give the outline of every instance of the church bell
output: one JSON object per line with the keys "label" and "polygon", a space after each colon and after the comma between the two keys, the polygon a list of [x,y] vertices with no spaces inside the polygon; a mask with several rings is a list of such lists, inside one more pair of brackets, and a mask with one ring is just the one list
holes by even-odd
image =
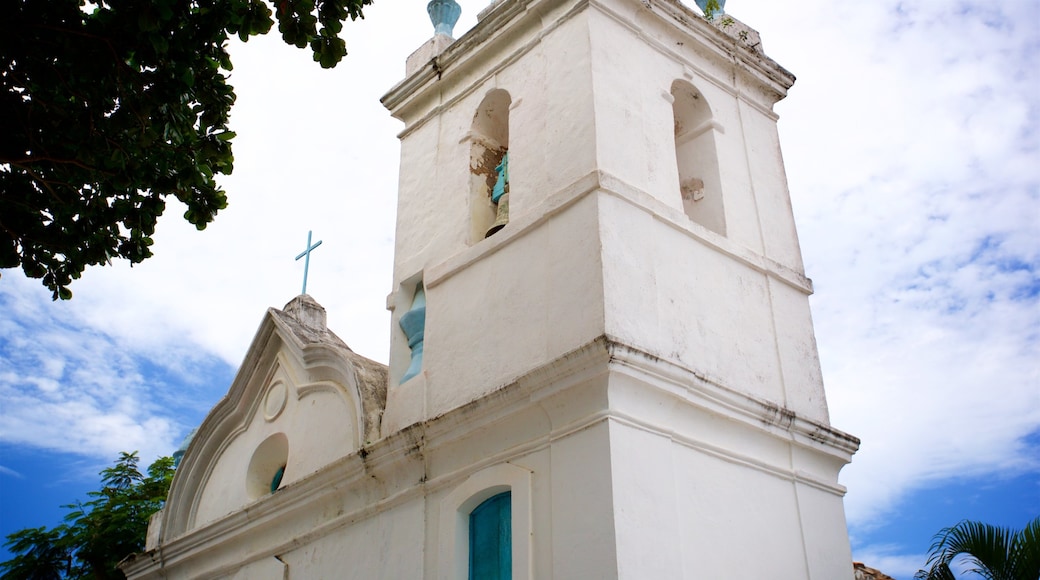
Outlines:
{"label": "church bell", "polygon": [[487,231],[486,230],[485,238],[487,238],[494,234],[504,227],[509,222],[509,195],[508,190],[500,198],[497,207],[496,219]]}

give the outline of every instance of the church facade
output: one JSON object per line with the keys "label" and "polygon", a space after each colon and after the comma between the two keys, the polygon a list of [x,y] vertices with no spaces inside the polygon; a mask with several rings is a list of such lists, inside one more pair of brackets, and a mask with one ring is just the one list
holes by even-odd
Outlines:
{"label": "church facade", "polygon": [[808,301],[812,283],[804,276],[773,110],[795,78],[763,53],[758,33],[724,13],[710,20],[676,0],[498,0],[458,41],[439,33],[408,59],[406,77],[382,99],[387,109],[404,123],[393,288],[388,300],[393,326],[389,368],[356,355],[326,327],[323,308],[306,294],[267,313],[228,395],[209,413],[182,459],[165,508],[152,519],[146,551],[123,564],[129,578],[586,579],[852,579],[853,571],[838,473],[858,448],[858,440],[830,426]]}

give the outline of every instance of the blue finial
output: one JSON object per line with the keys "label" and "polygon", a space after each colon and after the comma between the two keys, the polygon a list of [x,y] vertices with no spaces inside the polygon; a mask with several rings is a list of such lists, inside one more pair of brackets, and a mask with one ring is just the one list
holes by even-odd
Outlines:
{"label": "blue finial", "polygon": [[430,0],[427,6],[427,10],[431,20],[435,28],[435,34],[442,34],[451,37],[453,29],[461,14],[461,6],[454,0]]}
{"label": "blue finial", "polygon": [[425,293],[421,281],[416,287],[411,307],[398,321],[408,340],[408,345],[411,350],[411,363],[399,383],[404,383],[421,372],[423,355],[426,306]]}
{"label": "blue finial", "polygon": [[174,462],[174,468],[178,467],[188,447],[196,434],[198,430],[198,427],[192,429],[184,439],[179,447],[172,455]]}
{"label": "blue finial", "polygon": [[302,291],[301,294],[306,294],[307,279],[308,275],[310,254],[316,248],[321,245],[322,241],[320,239],[317,243],[311,244],[312,232],[308,231],[307,249],[303,252],[302,252],[294,259],[298,260],[306,256]]}
{"label": "blue finial", "polygon": [[695,2],[705,15],[706,19],[711,20],[720,15],[724,14],[724,11],[726,0],[695,0]]}

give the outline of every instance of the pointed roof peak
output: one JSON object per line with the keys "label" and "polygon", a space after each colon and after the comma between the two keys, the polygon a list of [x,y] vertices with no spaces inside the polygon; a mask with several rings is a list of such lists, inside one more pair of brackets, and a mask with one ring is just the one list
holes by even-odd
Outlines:
{"label": "pointed roof peak", "polygon": [[321,333],[327,331],[327,318],[326,311],[314,298],[307,294],[301,294],[294,298],[284,307],[283,312],[306,328],[312,331]]}

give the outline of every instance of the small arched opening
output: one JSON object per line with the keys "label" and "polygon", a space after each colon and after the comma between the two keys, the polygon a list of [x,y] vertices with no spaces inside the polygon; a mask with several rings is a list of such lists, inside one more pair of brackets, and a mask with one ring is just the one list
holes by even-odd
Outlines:
{"label": "small arched opening", "polygon": [[712,118],[711,109],[702,93],[687,81],[677,80],[671,86],[674,126],[675,148],[683,210],[690,219],[721,235],[726,235],[726,224],[716,145],[716,140],[720,127]]}
{"label": "small arched opening", "polygon": [[285,434],[279,432],[267,437],[255,450],[247,468],[246,479],[246,489],[247,497],[251,500],[255,500],[265,495],[275,492],[281,486],[288,460],[288,439]]}
{"label": "small arched opening", "polygon": [[508,184],[509,112],[511,97],[507,91],[499,89],[489,91],[476,110],[469,135],[470,147],[470,243],[476,243],[500,229],[508,219]]}

